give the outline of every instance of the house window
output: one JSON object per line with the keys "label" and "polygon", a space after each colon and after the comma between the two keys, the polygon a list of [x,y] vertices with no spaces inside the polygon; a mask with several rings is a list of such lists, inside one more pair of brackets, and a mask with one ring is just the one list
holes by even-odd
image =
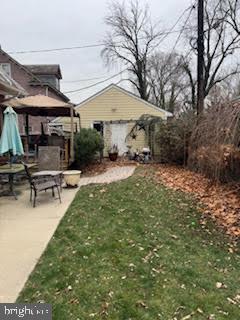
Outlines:
{"label": "house window", "polygon": [[38,78],[45,84],[49,84],[53,86],[59,90],[60,88],[60,83],[58,78],[54,75],[37,75]]}
{"label": "house window", "polygon": [[93,121],[93,128],[97,130],[99,133],[103,134],[103,124],[104,123],[95,121],[94,123]]}
{"label": "house window", "polygon": [[0,68],[2,72],[3,70],[3,73],[10,77],[11,77],[11,67],[10,63],[0,63]]}

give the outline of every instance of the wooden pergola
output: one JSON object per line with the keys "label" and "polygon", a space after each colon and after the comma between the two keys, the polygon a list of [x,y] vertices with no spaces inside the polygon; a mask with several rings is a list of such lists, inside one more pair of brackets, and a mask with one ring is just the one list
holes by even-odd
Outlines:
{"label": "wooden pergola", "polygon": [[26,117],[26,132],[28,138],[29,136],[29,116],[58,117],[71,117],[71,129],[70,152],[70,160],[73,161],[74,159],[74,117],[79,117],[75,112],[73,104],[64,102],[47,96],[41,95],[35,95],[33,96],[29,96],[22,98],[13,98],[9,100],[3,101],[1,107],[2,111],[8,106],[13,107],[16,113],[20,114],[24,114]]}

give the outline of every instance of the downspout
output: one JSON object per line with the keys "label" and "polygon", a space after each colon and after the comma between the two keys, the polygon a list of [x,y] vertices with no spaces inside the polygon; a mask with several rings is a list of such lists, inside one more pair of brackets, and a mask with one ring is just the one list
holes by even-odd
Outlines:
{"label": "downspout", "polygon": [[79,132],[81,129],[81,118],[80,113],[78,113],[79,125]]}
{"label": "downspout", "polygon": [[71,163],[74,162],[74,122],[73,118],[74,114],[73,106],[72,104],[70,108],[71,124],[71,133],[70,148],[70,161]]}

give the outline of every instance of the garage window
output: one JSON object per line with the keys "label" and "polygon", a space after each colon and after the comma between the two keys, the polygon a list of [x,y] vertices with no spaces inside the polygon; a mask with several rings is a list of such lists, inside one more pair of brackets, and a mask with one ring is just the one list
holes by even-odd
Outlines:
{"label": "garage window", "polygon": [[93,128],[96,129],[99,133],[103,134],[103,123],[99,121],[94,121],[93,124]]}

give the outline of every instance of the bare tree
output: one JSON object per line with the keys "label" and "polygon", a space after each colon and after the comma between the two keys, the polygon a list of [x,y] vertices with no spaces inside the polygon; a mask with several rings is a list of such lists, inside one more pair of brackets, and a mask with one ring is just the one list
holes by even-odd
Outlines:
{"label": "bare tree", "polygon": [[[236,33],[228,21],[229,12],[225,10],[224,1],[232,2],[238,0],[205,0],[205,33],[204,31],[205,43],[204,68],[204,96],[207,97],[214,86],[234,76],[240,72],[239,64],[234,61],[234,55],[240,47],[240,33]],[[196,34],[195,30],[193,34],[190,38],[190,44],[193,52],[197,53],[196,42]],[[193,73],[196,72],[187,66],[186,71],[189,75],[190,79],[194,79]],[[196,81],[191,81],[192,85]]]}
{"label": "bare tree", "polygon": [[228,58],[232,56],[236,50],[240,48],[240,34],[234,34],[230,29],[226,20],[226,14],[223,9],[221,0],[214,0],[212,6],[210,0],[206,0],[206,8],[205,12],[206,20],[206,25],[207,29],[205,33],[206,45],[205,73],[205,95],[208,95],[210,91],[216,84],[221,82],[238,73],[239,73],[239,65],[235,65],[231,66],[227,69],[223,69]]}
{"label": "bare tree", "polygon": [[144,8],[140,7],[139,0],[129,2],[131,3],[127,6],[123,3],[121,4],[115,1],[111,3],[109,15],[105,19],[106,24],[110,27],[110,31],[107,34],[104,41],[105,46],[102,52],[102,56],[107,64],[112,64],[118,61],[125,64],[130,76],[128,80],[132,83],[139,93],[140,97],[145,100],[149,100],[149,90],[147,78],[147,73],[148,59],[150,54],[157,44],[160,34],[157,30],[157,26],[152,24],[151,21],[148,7],[146,5]]}
{"label": "bare tree", "polygon": [[239,98],[240,92],[240,80],[239,75],[236,75],[223,81],[215,86],[210,92],[207,98],[207,101],[208,105],[222,105],[228,103],[233,100]]}
{"label": "bare tree", "polygon": [[148,76],[150,88],[150,97],[153,103],[160,107],[173,113],[179,109],[179,105],[183,103],[184,99],[186,98],[184,94],[187,87],[189,87],[188,79],[187,78],[183,71],[184,61],[183,57],[175,53],[168,53],[158,52],[151,56],[149,60],[149,74]]}
{"label": "bare tree", "polygon": [[188,59],[188,57],[184,57],[183,61],[181,66],[188,80],[188,85],[186,85],[184,93],[184,106],[188,109],[196,109],[196,105],[197,93],[196,95],[197,89],[197,81],[192,70],[193,69],[191,65],[192,61],[191,59]]}
{"label": "bare tree", "polygon": [[222,0],[222,6],[224,11],[226,15],[226,21],[239,36],[240,32],[240,1],[238,0]]}

